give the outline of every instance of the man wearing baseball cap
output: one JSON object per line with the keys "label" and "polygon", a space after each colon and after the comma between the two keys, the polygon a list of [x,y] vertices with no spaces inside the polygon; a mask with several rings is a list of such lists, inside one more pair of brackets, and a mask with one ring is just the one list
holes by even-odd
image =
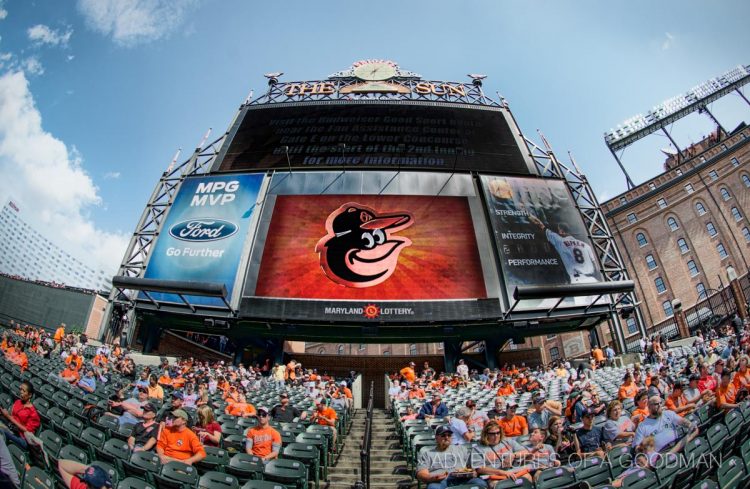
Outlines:
{"label": "man wearing baseball cap", "polygon": [[[160,423],[164,422],[167,418],[171,417],[171,413],[176,410],[182,410],[184,405],[184,396],[182,392],[178,390],[172,392],[170,404],[165,404],[157,414],[156,419]],[[194,422],[188,414],[187,427],[191,429],[194,425]]]}
{"label": "man wearing baseball cap", "polygon": [[155,420],[157,410],[153,403],[147,402],[142,408],[142,416],[143,420],[136,424],[133,428],[130,436],[127,441],[129,447],[131,451],[150,451],[157,443],[158,425]]}
{"label": "man wearing baseball cap", "polygon": [[453,434],[452,441],[453,445],[463,445],[469,443],[474,439],[475,433],[469,429],[468,424],[471,414],[471,408],[463,406],[456,410],[455,415],[449,422],[449,427]]}
{"label": "man wearing baseball cap", "polygon": [[504,417],[497,419],[498,422],[506,437],[514,437],[528,434],[528,425],[526,419],[522,416],[516,414],[518,404],[514,401],[508,401],[506,405],[506,412]]}
{"label": "man wearing baseball cap", "polygon": [[281,436],[279,432],[269,425],[269,410],[265,407],[257,407],[258,424],[248,430],[246,444],[246,453],[252,455],[260,457],[264,463],[277,458],[282,444]]}
{"label": "man wearing baseball cap", "polygon": [[605,453],[604,449],[609,450],[612,445],[608,442],[604,442],[603,437],[603,431],[602,427],[594,426],[594,420],[595,414],[593,410],[587,408],[582,414],[582,418],[583,426],[576,431],[576,435],[581,453],[603,457]]}
{"label": "man wearing baseball cap", "polygon": [[400,375],[404,380],[410,384],[412,384],[416,381],[415,364],[414,362],[410,362],[410,363],[399,371]]}
{"label": "man wearing baseball cap", "polygon": [[418,419],[424,419],[428,420],[435,417],[440,418],[446,417],[449,413],[447,405],[442,402],[442,398],[440,392],[434,392],[431,400],[425,402],[421,408],[417,416]]}
{"label": "man wearing baseball cap", "polygon": [[189,465],[202,460],[206,457],[206,452],[197,435],[187,427],[189,416],[183,409],[178,409],[171,412],[165,421],[165,425],[160,434],[157,444],[156,450],[162,464],[172,461],[179,461]]}
{"label": "man wearing baseball cap", "polygon": [[58,471],[66,486],[70,489],[108,489],[112,488],[112,483],[110,475],[102,468],[94,465],[88,466],[72,460],[59,459],[58,464]]}
{"label": "man wearing baseball cap", "polygon": [[307,412],[290,405],[289,395],[285,392],[280,393],[280,403],[272,408],[269,414],[274,421],[283,422],[293,422],[297,419],[301,421],[307,418]]}
{"label": "man wearing baseball cap", "polygon": [[452,439],[454,435],[450,427],[442,424],[436,430],[435,435],[436,445],[432,447],[426,447],[419,452],[416,475],[419,481],[427,484],[427,489],[444,489],[450,486],[465,484],[475,485],[486,489],[487,484],[484,480],[478,477],[475,471],[467,470],[468,452],[463,446],[453,444]]}

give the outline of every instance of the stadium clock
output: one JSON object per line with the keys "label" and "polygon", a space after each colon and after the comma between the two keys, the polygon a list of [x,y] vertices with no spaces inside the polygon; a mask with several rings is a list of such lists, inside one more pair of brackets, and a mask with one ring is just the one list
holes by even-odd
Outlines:
{"label": "stadium clock", "polygon": [[394,77],[397,72],[397,67],[393,63],[385,61],[373,61],[369,62],[366,62],[354,67],[353,72],[357,78],[367,81],[383,81]]}

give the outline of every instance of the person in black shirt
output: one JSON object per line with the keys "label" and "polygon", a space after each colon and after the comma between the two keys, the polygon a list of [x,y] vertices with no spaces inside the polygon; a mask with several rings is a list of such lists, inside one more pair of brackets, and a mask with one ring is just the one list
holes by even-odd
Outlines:
{"label": "person in black shirt", "polygon": [[307,412],[299,410],[298,408],[289,405],[289,398],[287,393],[284,392],[280,394],[280,403],[271,409],[270,414],[274,421],[283,422],[293,422],[295,418],[299,418],[299,420],[303,420],[307,417]]}
{"label": "person in black shirt", "polygon": [[487,412],[487,417],[491,420],[504,418],[506,410],[505,401],[504,397],[496,397],[494,404],[494,407]]}
{"label": "person in black shirt", "polygon": [[141,451],[147,451],[152,449],[156,444],[159,425],[155,422],[156,412],[156,408],[153,404],[149,402],[142,407],[143,415],[143,421],[141,421],[134,426],[130,436],[127,442],[132,452]]}
{"label": "person in black shirt", "polygon": [[603,447],[607,450],[611,449],[611,444],[603,442],[603,431],[601,427],[594,426],[594,420],[595,414],[591,409],[586,409],[582,414],[583,426],[576,431],[576,437],[582,454],[589,454],[603,457],[605,453]]}

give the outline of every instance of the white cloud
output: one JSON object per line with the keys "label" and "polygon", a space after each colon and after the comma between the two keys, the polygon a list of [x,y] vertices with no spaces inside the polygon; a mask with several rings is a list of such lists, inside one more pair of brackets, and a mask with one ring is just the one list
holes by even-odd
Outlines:
{"label": "white cloud", "polygon": [[0,20],[2,20],[6,18],[8,14],[7,10],[4,7],[4,0],[0,0]]}
{"label": "white cloud", "polygon": [[44,73],[44,69],[41,63],[37,57],[31,56],[33,57],[26,58],[22,63],[22,67],[24,71],[31,75],[39,76]]}
{"label": "white cloud", "polygon": [[38,24],[27,29],[27,35],[32,42],[38,45],[60,46],[64,47],[67,46],[71,36],[72,36],[73,30],[69,28],[64,32],[56,30],[42,24]]}
{"label": "white cloud", "polygon": [[121,175],[121,173],[119,172],[106,172],[103,178],[106,180],[113,179],[119,179],[119,178]]}
{"label": "white cloud", "polygon": [[668,32],[665,33],[665,38],[662,43],[661,45],[661,49],[663,50],[667,50],[671,48],[673,46],[675,38],[673,35]]}
{"label": "white cloud", "polygon": [[78,8],[92,29],[112,38],[118,45],[129,46],[145,43],[166,37],[179,27],[188,11],[197,4],[198,0],[78,0]]}
{"label": "white cloud", "polygon": [[108,271],[114,272],[122,258],[129,238],[122,234],[103,231],[97,228],[88,216],[89,208],[101,204],[101,199],[93,182],[82,166],[81,156],[74,147],[68,148],[65,143],[43,129],[41,113],[37,110],[25,73],[20,70],[0,75],[0,175],[4,176],[0,181],[0,200],[13,196],[22,207],[25,215],[30,216],[42,233],[80,258],[88,258],[90,265],[101,267]]}

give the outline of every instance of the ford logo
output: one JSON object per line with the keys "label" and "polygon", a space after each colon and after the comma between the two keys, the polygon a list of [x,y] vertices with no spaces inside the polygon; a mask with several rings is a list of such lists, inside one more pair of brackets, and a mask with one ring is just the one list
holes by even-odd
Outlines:
{"label": "ford logo", "polygon": [[173,237],[180,240],[202,242],[220,240],[234,235],[238,230],[238,226],[228,221],[217,219],[192,219],[174,224],[169,230],[169,234]]}

